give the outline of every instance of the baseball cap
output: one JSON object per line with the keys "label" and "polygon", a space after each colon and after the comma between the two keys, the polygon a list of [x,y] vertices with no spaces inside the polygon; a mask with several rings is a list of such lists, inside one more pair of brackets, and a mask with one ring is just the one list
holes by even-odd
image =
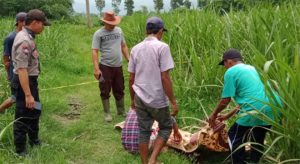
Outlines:
{"label": "baseball cap", "polygon": [[37,9],[34,9],[30,10],[27,14],[26,19],[42,21],[45,26],[50,26],[51,24],[45,15],[43,11]]}
{"label": "baseball cap", "polygon": [[228,59],[232,59],[237,58],[241,60],[242,62],[242,57],[239,51],[235,49],[231,48],[233,49],[230,49],[226,51],[223,53],[223,57],[221,62],[219,62],[219,65],[224,65],[224,61]]}
{"label": "baseball cap", "polygon": [[167,29],[164,28],[164,23],[161,18],[157,17],[150,17],[152,18],[148,18],[146,24],[146,29],[149,30],[158,30],[163,28],[164,29],[162,30],[167,32]]}
{"label": "baseball cap", "polygon": [[26,16],[27,14],[24,12],[20,12],[16,14],[16,21],[15,25],[17,26],[19,21],[23,22],[24,20],[25,22]]}

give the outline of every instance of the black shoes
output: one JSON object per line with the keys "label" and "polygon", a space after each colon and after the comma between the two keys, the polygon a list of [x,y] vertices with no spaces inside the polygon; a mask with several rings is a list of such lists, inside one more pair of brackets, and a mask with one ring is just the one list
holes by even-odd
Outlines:
{"label": "black shoes", "polygon": [[41,141],[38,139],[34,140],[30,140],[29,143],[30,146],[33,147],[37,146],[41,146]]}
{"label": "black shoes", "polygon": [[[28,153],[26,150],[26,146],[22,145],[18,145],[17,147],[16,145],[16,154],[20,157],[26,157]],[[30,146],[33,147],[41,146],[41,141],[38,139],[34,140],[30,140],[29,143]]]}
{"label": "black shoes", "polygon": [[19,152],[16,154],[20,157],[25,157],[27,155],[27,151],[26,150],[24,151]]}

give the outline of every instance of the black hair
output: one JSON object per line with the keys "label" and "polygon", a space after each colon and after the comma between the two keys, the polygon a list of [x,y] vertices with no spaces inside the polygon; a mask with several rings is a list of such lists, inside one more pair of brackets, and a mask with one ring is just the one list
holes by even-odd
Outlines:
{"label": "black hair", "polygon": [[147,29],[146,32],[148,35],[151,34],[157,34],[158,33],[160,29]]}
{"label": "black hair", "polygon": [[152,34],[157,34],[158,33],[160,29],[158,28],[156,24],[150,23],[148,23],[146,29],[146,31],[147,35]]}
{"label": "black hair", "polygon": [[25,25],[30,25],[34,20],[28,17],[26,17],[25,21]]}

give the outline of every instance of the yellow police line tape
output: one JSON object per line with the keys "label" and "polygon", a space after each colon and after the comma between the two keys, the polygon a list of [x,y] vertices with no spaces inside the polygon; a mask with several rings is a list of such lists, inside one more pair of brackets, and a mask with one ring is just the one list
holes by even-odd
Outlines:
{"label": "yellow police line tape", "polygon": [[[77,86],[85,85],[94,83],[98,83],[100,81],[88,81],[90,82],[85,82],[77,84],[69,85],[62,86],[50,88],[43,89],[39,89],[42,91],[54,90],[59,89],[72,87]],[[200,86],[195,86],[192,88],[196,88],[209,87],[223,87],[220,85],[202,85]],[[189,88],[191,87],[185,87],[176,85],[172,85],[175,87]]]}
{"label": "yellow police line tape", "polygon": [[62,86],[50,88],[42,89],[39,90],[43,91],[54,90],[59,89],[72,87],[77,86],[85,85],[94,83],[98,83],[100,81],[88,81],[90,82],[85,82],[77,84],[69,85]]}

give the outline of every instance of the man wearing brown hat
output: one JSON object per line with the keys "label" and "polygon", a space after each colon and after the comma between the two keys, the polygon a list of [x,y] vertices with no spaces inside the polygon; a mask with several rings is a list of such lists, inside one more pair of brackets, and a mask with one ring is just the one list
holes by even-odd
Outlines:
{"label": "man wearing brown hat", "polygon": [[[271,126],[270,121],[264,121],[267,120],[274,120],[277,112],[267,104],[274,104],[271,106],[281,106],[281,102],[277,94],[273,90],[273,94],[276,100],[270,100],[266,93],[266,89],[259,75],[254,67],[243,63],[242,57],[239,51],[235,49],[230,49],[223,53],[223,60],[218,64],[224,66],[227,70],[224,76],[224,85],[222,93],[222,98],[214,111],[209,118],[210,125],[213,127],[217,118],[220,121],[226,120],[238,112],[238,118],[228,131],[231,151],[232,163],[237,164],[254,163],[258,163],[262,155],[265,136],[268,130]],[[234,99],[238,106],[226,115],[218,115],[228,105],[232,98]],[[244,146],[240,146],[249,141],[249,137],[251,142],[256,142],[255,144],[251,144],[250,157],[250,161],[246,161],[246,155]]]}
{"label": "man wearing brown hat", "polygon": [[26,149],[27,134],[29,139],[29,144],[32,146],[40,145],[40,142],[38,134],[39,130],[39,119],[41,112],[41,107],[39,97],[38,86],[38,82],[37,80],[40,73],[40,69],[39,54],[34,40],[36,34],[40,34],[43,30],[45,26],[51,25],[43,12],[37,9],[33,9],[28,12],[26,16],[25,23],[25,27],[17,34],[13,44],[12,53],[12,57],[14,68],[14,75],[12,81],[12,86],[16,91],[16,104],[15,119],[17,120],[14,124],[13,133],[14,131],[14,142],[16,149],[16,153],[21,156],[25,156],[27,154]]}
{"label": "man wearing brown hat", "polygon": [[[12,55],[11,55],[13,43],[16,36],[19,31],[21,31],[25,21],[26,15],[26,13],[24,12],[19,12],[16,16],[16,21],[15,25],[16,27],[15,31],[11,32],[6,38],[5,37],[4,44],[3,63],[7,72],[7,78],[10,83],[11,83],[13,76],[13,72]],[[5,110],[6,109],[12,106],[12,105],[16,100],[15,93],[12,87],[11,88],[11,97],[10,97],[3,102],[0,106],[0,112],[4,112]]]}
{"label": "man wearing brown hat", "polygon": [[[117,111],[117,114],[125,116],[124,99],[124,79],[122,67],[122,53],[128,62],[129,58],[129,55],[127,46],[125,42],[124,35],[120,27],[117,27],[121,20],[121,17],[115,15],[114,12],[104,12],[104,17],[100,20],[104,23],[104,27],[101,28],[94,33],[92,44],[92,59],[94,67],[94,75],[97,80],[99,80],[99,86],[101,94],[100,94],[105,115],[105,121],[110,122],[112,121],[109,102],[110,93],[111,89],[115,98]],[[100,58],[98,56],[100,50]]]}

